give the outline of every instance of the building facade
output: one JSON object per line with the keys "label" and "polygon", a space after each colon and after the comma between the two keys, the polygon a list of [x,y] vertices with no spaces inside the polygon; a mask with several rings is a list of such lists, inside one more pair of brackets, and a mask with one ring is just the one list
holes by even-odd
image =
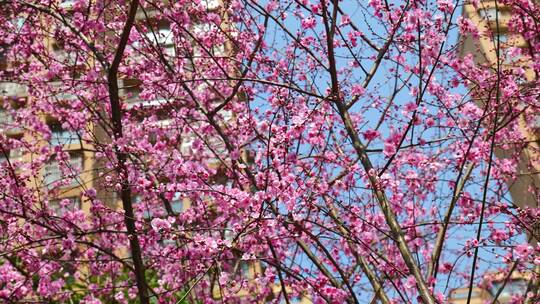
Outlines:
{"label": "building facade", "polygon": [[[463,17],[467,18],[475,24],[478,30],[489,35],[482,35],[477,39],[471,35],[465,36],[462,51],[463,56],[472,54],[475,63],[482,65],[488,65],[493,67],[494,71],[498,68],[502,70],[519,67],[525,72],[521,75],[523,90],[527,88],[527,83],[535,80],[536,75],[532,69],[526,55],[531,51],[525,39],[517,33],[509,30],[509,24],[512,14],[512,8],[495,1],[479,1],[479,7],[470,2],[465,3],[463,10]],[[518,119],[521,132],[528,141],[528,146],[521,150],[521,160],[518,167],[517,179],[509,185],[510,192],[515,205],[521,207],[539,207],[540,187],[540,142],[540,118],[521,115]],[[515,151],[498,149],[495,152],[498,158],[505,158]],[[482,97],[478,96],[478,101],[482,105]]]}
{"label": "building facade", "polygon": [[[527,84],[535,80],[537,76],[531,67],[531,63],[528,59],[532,51],[524,37],[509,28],[512,16],[512,7],[503,4],[499,1],[487,0],[475,1],[467,1],[463,6],[463,17],[469,19],[482,34],[478,38],[471,35],[463,37],[463,43],[461,53],[463,57],[472,55],[474,62],[479,65],[491,66],[495,74],[499,70],[511,73],[512,69],[520,69],[523,73],[519,75],[522,90],[527,90]],[[532,113],[534,109],[523,108],[517,119],[520,131],[528,144],[524,147],[512,148],[512,142],[508,144],[506,149],[498,148],[494,151],[497,158],[502,159],[508,158],[519,154],[519,161],[516,174],[517,178],[508,185],[513,203],[520,208],[538,208],[540,204],[540,115]],[[472,289],[470,303],[511,303],[513,296],[522,295],[528,290],[533,291],[539,287],[530,273],[520,273],[516,271],[508,279],[504,273],[490,273],[484,277],[482,284]],[[449,296],[450,302],[456,304],[467,303],[469,295],[469,288],[459,288],[451,291]],[[538,235],[529,232],[528,237],[531,244],[536,244],[538,240]],[[484,96],[475,96],[480,106],[485,104]]]}

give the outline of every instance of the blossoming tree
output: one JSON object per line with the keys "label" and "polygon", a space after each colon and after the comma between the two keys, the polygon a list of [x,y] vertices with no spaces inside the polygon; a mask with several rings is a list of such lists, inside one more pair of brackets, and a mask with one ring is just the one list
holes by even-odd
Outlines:
{"label": "blossoming tree", "polygon": [[[508,186],[520,178],[517,167],[535,168],[534,157],[523,165],[522,152],[539,148],[522,130],[534,130],[539,108],[539,9],[529,0],[501,0],[497,3],[513,8],[509,31],[523,36],[528,48],[506,51],[492,31],[482,29],[460,15],[463,1],[352,1],[322,0],[268,1],[48,0],[34,1],[0,0],[0,51],[5,60],[0,75],[3,90],[0,180],[2,188],[0,199],[0,298],[6,302],[131,303],[293,302],[301,299],[317,303],[445,303],[450,288],[479,285],[485,272],[530,272],[533,278],[521,300],[534,303],[538,298],[536,230],[539,215],[538,200],[517,207],[508,196]],[[495,41],[497,63],[495,67],[462,50],[465,39]],[[66,191],[80,191],[80,208],[67,198]],[[517,52],[528,66],[504,59]],[[538,198],[538,190],[533,183],[527,191]]]}

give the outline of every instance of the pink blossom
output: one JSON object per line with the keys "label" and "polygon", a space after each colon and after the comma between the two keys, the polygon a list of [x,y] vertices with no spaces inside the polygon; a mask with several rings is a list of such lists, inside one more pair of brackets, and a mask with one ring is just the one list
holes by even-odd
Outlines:
{"label": "pink blossom", "polygon": [[380,133],[378,131],[371,129],[369,129],[363,132],[363,136],[366,140],[371,141],[380,136]]}
{"label": "pink blossom", "polygon": [[168,230],[171,228],[171,223],[167,220],[158,218],[154,218],[151,222],[151,225],[153,229],[157,232],[159,232],[163,230],[167,231]]}
{"label": "pink blossom", "polygon": [[515,254],[521,259],[526,259],[531,254],[533,250],[531,246],[528,244],[520,244],[516,246],[515,245],[514,250]]}
{"label": "pink blossom", "polygon": [[363,86],[356,84],[351,87],[351,93],[356,96],[362,96],[365,92],[365,90]]}
{"label": "pink blossom", "polygon": [[430,117],[426,119],[425,123],[427,127],[433,127],[435,124],[435,120],[431,117]]}
{"label": "pink blossom", "polygon": [[316,21],[314,17],[309,17],[307,18],[303,18],[301,22],[302,28],[307,29],[313,29],[316,25]]}
{"label": "pink blossom", "polygon": [[384,147],[383,152],[385,156],[389,157],[393,155],[397,152],[397,148],[395,144],[392,142],[387,141],[384,143]]}
{"label": "pink blossom", "polygon": [[439,8],[442,12],[451,13],[454,8],[454,5],[451,0],[438,0],[437,3]]}

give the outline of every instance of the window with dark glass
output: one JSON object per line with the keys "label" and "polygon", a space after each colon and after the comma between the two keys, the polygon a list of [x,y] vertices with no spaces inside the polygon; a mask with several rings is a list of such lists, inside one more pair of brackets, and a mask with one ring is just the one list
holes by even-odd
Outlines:
{"label": "window with dark glass", "polygon": [[76,144],[80,142],[78,133],[75,131],[66,129],[58,122],[54,122],[50,124],[51,136],[49,143],[54,146],[61,145],[65,145]]}
{"label": "window with dark glass", "polygon": [[61,168],[61,163],[56,159],[52,159],[46,164],[44,172],[44,184],[49,187],[55,183],[65,178],[69,180],[69,185],[77,185],[77,177],[78,177],[83,165],[83,160],[82,155],[76,153],[71,155],[66,165],[68,171],[64,177]]}
{"label": "window with dark glass", "polygon": [[66,212],[70,212],[75,211],[80,209],[81,205],[80,198],[78,197],[71,197],[67,198],[61,199],[56,199],[49,202],[49,208],[58,216],[62,216]]}

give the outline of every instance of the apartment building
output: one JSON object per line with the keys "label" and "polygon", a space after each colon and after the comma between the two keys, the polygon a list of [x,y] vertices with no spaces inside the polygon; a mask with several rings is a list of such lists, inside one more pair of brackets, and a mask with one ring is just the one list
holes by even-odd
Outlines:
{"label": "apartment building", "polygon": [[[535,80],[536,76],[531,68],[526,55],[531,52],[525,39],[517,33],[509,32],[509,24],[512,14],[512,7],[501,4],[501,1],[483,0],[477,1],[478,6],[474,5],[472,1],[467,1],[463,6],[463,16],[473,22],[479,31],[489,35],[481,35],[478,39],[471,36],[464,37],[464,43],[461,50],[463,57],[472,53],[475,63],[491,66],[494,70],[499,69],[503,70],[512,67],[522,67],[524,72],[520,79],[522,87],[526,89],[529,82]],[[515,205],[522,208],[527,207],[540,207],[540,116],[536,113],[535,117],[528,115],[521,115],[517,118],[520,130],[524,137],[528,139],[528,145],[520,151],[520,161],[518,165],[517,179],[509,185],[510,194]],[[532,279],[531,273],[524,273],[514,272],[508,279],[504,273],[490,273],[485,276],[482,283],[472,289],[470,303],[510,303],[514,295],[524,295]],[[449,295],[450,303],[457,304],[467,303],[469,295],[469,288],[465,287],[452,290]],[[502,159],[507,158],[516,151],[496,149],[495,153],[496,157]],[[536,244],[538,236],[529,235],[531,243]],[[476,96],[479,104],[483,104],[483,96]],[[527,113],[526,108],[522,113]]]}
{"label": "apartment building", "polygon": [[[505,273],[491,273],[485,276],[481,285],[472,288],[470,300],[469,304],[480,304],[489,303],[504,304],[511,303],[514,296],[521,296],[527,288],[527,286],[531,279],[530,273],[525,273],[515,272],[507,279]],[[449,304],[467,304],[469,296],[469,288],[467,287],[453,289],[449,295]]]}
{"label": "apartment building", "polygon": [[[465,2],[462,15],[475,23],[479,31],[490,35],[480,35],[479,40],[470,35],[465,37],[462,51],[462,55],[473,54],[475,63],[491,65],[495,70],[499,66],[502,70],[517,66],[523,67],[524,73],[520,78],[523,88],[527,88],[527,83],[536,78],[535,74],[526,58],[531,52],[525,39],[518,34],[509,32],[508,27],[512,12],[512,8],[501,4],[500,1],[482,0],[477,8],[470,2]],[[533,117],[521,115],[518,119],[521,132],[528,140],[529,144],[521,153],[521,159],[518,169],[518,178],[509,187],[513,202],[520,207],[539,207],[540,187],[540,139],[540,116]],[[498,149],[494,152],[498,158],[507,158],[513,151]],[[479,103],[482,103],[482,96],[478,96]],[[500,49],[497,53],[497,44]]]}

